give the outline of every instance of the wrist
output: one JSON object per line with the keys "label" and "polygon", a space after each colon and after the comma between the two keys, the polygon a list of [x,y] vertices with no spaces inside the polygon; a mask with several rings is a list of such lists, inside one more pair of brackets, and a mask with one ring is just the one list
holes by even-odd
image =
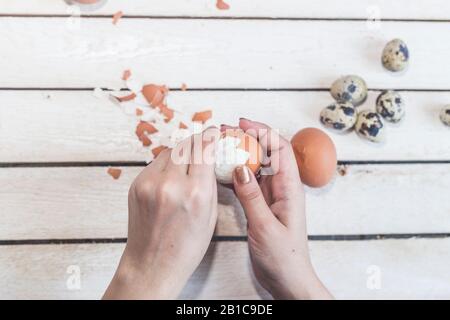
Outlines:
{"label": "wrist", "polygon": [[280,286],[274,290],[270,292],[275,299],[284,300],[326,300],[333,299],[333,297],[326,288],[313,270],[307,272],[295,277],[295,279],[290,279],[286,282],[284,286]]}
{"label": "wrist", "polygon": [[104,297],[106,299],[132,299],[153,300],[176,299],[181,291],[184,285],[183,281],[178,281],[171,275],[166,275],[151,264],[145,263],[141,263],[134,261],[124,253],[119,264],[119,266],[107,291]]}

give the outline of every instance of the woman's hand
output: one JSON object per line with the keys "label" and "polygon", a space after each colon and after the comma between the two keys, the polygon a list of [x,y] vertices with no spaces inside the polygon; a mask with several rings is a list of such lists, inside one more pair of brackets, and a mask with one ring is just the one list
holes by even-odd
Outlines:
{"label": "woman's hand", "polygon": [[213,234],[217,218],[217,187],[214,169],[215,142],[221,133],[215,128],[209,128],[201,135],[196,135],[184,141],[174,149],[166,149],[134,180],[129,192],[129,216],[128,239],[126,247],[115,275],[104,296],[105,299],[169,299],[176,298],[205,255]]}
{"label": "woman's hand", "polygon": [[269,158],[269,167],[263,168],[259,184],[252,172],[246,166],[237,168],[234,175],[234,186],[236,194],[244,209],[248,222],[248,243],[255,276],[264,288],[270,292],[275,299],[325,299],[333,298],[317,277],[311,263],[308,248],[305,215],[305,203],[303,186],[300,179],[298,169],[293,151],[289,142],[265,125],[245,119],[240,119],[239,127],[249,134],[256,137]]}

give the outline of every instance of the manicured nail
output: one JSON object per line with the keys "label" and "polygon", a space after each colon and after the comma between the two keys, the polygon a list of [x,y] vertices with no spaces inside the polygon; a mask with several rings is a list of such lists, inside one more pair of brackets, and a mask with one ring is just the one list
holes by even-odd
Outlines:
{"label": "manicured nail", "polygon": [[250,174],[247,167],[244,165],[245,166],[240,166],[235,169],[235,173],[237,181],[241,184],[248,184],[250,181]]}
{"label": "manicured nail", "polygon": [[239,120],[250,121],[252,121],[246,118],[242,117],[240,118],[239,119]]}

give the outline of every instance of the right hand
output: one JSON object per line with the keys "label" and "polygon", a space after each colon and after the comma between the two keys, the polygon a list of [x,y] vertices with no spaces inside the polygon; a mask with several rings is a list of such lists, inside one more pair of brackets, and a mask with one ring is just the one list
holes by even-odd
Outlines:
{"label": "right hand", "polygon": [[274,175],[261,175],[259,183],[251,171],[245,166],[237,168],[234,174],[234,189],[244,209],[248,222],[248,243],[253,269],[256,277],[262,286],[276,299],[328,299],[332,297],[317,276],[311,263],[308,249],[305,214],[305,202],[303,186],[300,179],[298,169],[293,151],[289,142],[277,134],[266,125],[241,118],[239,125],[241,129],[257,138],[262,147],[269,158]]}

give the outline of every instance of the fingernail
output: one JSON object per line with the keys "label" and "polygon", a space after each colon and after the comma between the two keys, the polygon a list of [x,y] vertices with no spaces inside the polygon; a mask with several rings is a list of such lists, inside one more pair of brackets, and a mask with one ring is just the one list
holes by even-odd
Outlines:
{"label": "fingernail", "polygon": [[218,128],[214,125],[212,125],[203,130],[206,131],[212,129],[216,129]]}
{"label": "fingernail", "polygon": [[242,117],[238,119],[241,120],[250,121],[252,121],[246,118]]}
{"label": "fingernail", "polygon": [[235,169],[235,173],[237,181],[241,184],[248,184],[250,181],[250,174],[247,167],[244,165],[245,166],[240,166]]}

